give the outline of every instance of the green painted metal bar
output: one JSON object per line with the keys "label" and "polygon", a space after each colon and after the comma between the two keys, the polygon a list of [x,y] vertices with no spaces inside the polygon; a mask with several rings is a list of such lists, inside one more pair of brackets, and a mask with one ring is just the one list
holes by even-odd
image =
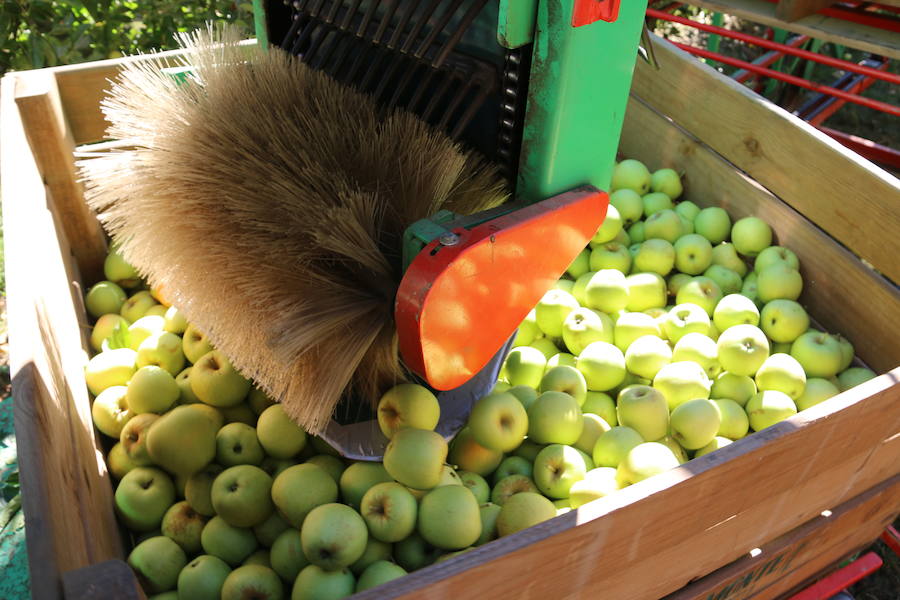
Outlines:
{"label": "green painted metal bar", "polygon": [[515,49],[532,42],[534,38],[534,30],[538,4],[538,0],[499,0],[499,15],[497,31],[497,38],[500,45],[509,49]]}
{"label": "green painted metal bar", "polygon": [[[711,33],[708,39],[707,46],[710,51],[718,53],[721,40],[721,35]],[[724,23],[724,14],[715,11],[712,16],[712,25],[719,27],[722,27]],[[712,66],[719,63],[710,59],[706,59],[706,62]]]}
{"label": "green painted metal bar", "polygon": [[[809,80],[811,79],[817,63],[813,61],[807,61],[804,69],[803,78]],[[821,39],[812,38],[810,42],[809,50],[814,53],[818,53],[824,43]]]}
{"label": "green painted metal bar", "polygon": [[252,4],[254,20],[255,33],[258,45],[263,48],[267,48],[269,44],[268,38],[266,14],[263,0],[252,0]]}
{"label": "green painted metal bar", "polygon": [[[778,81],[773,79],[769,79],[765,87],[764,93],[763,95],[771,99],[773,97],[780,85]],[[774,28],[773,41],[783,44],[787,39],[789,32],[786,30],[778,28]],[[771,68],[774,70],[785,72],[783,70],[785,62],[785,57],[781,57]],[[791,70],[796,64],[796,59],[792,65]]]}

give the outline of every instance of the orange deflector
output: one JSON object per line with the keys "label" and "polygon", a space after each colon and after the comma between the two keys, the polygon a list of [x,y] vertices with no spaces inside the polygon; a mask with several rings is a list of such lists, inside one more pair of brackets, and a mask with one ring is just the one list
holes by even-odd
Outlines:
{"label": "orange deflector", "polygon": [[459,387],[480,371],[492,358],[546,291],[551,288],[596,232],[605,217],[609,195],[591,186],[583,186],[490,220],[470,229],[453,229],[454,237],[433,240],[417,254],[405,273],[398,290],[395,307],[400,352],[407,366],[420,375],[436,390],[449,390]]}

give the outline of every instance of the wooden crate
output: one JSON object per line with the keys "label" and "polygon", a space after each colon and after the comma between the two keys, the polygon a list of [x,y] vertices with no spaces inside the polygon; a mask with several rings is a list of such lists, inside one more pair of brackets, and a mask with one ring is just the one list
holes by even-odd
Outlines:
{"label": "wooden crate", "polygon": [[[359,598],[420,597],[568,598],[573,597],[712,599],[774,598],[794,588],[839,559],[871,542],[900,509],[900,294],[890,280],[900,281],[900,187],[897,180],[807,125],[658,39],[659,72],[639,61],[621,144],[622,154],[685,171],[685,197],[701,205],[722,205],[735,217],[756,214],[772,224],[779,241],[799,254],[806,286],[802,300],[824,328],[846,334],[863,360],[883,375],[728,447],[552,520],[405,577]],[[128,552],[113,514],[110,482],[91,420],[82,369],[88,357],[82,288],[95,272],[104,241],[79,202],[80,188],[72,181],[71,154],[73,146],[102,139],[105,126],[97,104],[123,59],[5,76],[2,86],[0,160],[6,251],[13,388],[34,598],[89,598],[138,598],[141,594],[120,559]]]}

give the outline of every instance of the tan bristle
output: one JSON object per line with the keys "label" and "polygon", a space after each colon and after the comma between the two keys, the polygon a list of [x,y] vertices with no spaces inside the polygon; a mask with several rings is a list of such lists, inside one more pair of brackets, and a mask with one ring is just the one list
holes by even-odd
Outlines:
{"label": "tan bristle", "polygon": [[373,102],[282,52],[238,45],[238,30],[197,32],[181,40],[187,51],[183,64],[193,66],[197,77],[181,85],[160,69],[170,65],[159,61],[127,64],[103,104],[111,138],[131,140],[135,149],[82,162],[90,203],[126,256],[154,286],[163,286],[172,302],[247,376],[284,404],[288,414],[312,433],[324,429],[343,393],[372,403],[389,386],[407,377],[398,355],[392,309],[399,280],[402,232],[410,223],[446,208],[465,215],[501,204],[507,195],[494,170],[438,132],[409,114],[397,112],[380,121]]}

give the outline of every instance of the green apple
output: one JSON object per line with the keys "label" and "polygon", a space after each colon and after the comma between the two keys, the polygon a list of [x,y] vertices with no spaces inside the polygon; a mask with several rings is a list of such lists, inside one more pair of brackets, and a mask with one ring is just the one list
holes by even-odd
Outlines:
{"label": "green apple", "polygon": [[795,253],[789,249],[779,246],[770,246],[760,251],[754,262],[754,270],[760,272],[769,266],[778,263],[784,263],[791,268],[799,271],[799,260]]}
{"label": "green apple", "polygon": [[307,441],[306,432],[291,420],[284,410],[282,404],[274,404],[264,410],[258,419],[256,429],[259,443],[267,455],[280,459],[288,459],[297,455],[306,447]]}
{"label": "green apple", "polygon": [[251,529],[232,526],[219,516],[215,516],[207,522],[201,533],[201,545],[205,554],[216,556],[232,567],[239,565],[251,554],[257,549],[257,541]]}
{"label": "green apple", "polygon": [[700,398],[705,399],[710,397],[711,381],[703,368],[696,363],[688,361],[670,363],[662,367],[653,380],[652,387],[660,391],[666,399],[670,412],[687,401]]}
{"label": "green apple", "polygon": [[138,368],[128,383],[126,396],[129,408],[136,414],[149,413],[162,413],[170,409],[180,397],[180,391],[173,376],[166,369],[153,365]]}
{"label": "green apple", "polygon": [[629,345],[625,355],[626,370],[643,378],[652,380],[663,366],[669,364],[672,360],[673,355],[671,346],[659,337],[654,335],[643,335]]}
{"label": "green apple", "polygon": [[207,518],[195,511],[187,501],[181,501],[172,505],[164,515],[161,524],[161,533],[176,542],[188,555],[196,555],[201,549],[200,536],[206,522]]}
{"label": "green apple", "polygon": [[456,467],[461,471],[468,471],[473,472],[484,477],[494,471],[503,459],[503,452],[484,447],[475,440],[469,427],[464,427],[450,443],[448,462]]}
{"label": "green apple", "polygon": [[338,501],[338,485],[325,470],[314,464],[303,463],[288,468],[274,478],[271,491],[272,500],[282,517],[294,527],[300,527],[311,510],[318,506]]}
{"label": "green apple", "polygon": [[366,568],[360,575],[356,583],[355,591],[358,593],[362,591],[370,589],[406,575],[407,571],[395,563],[385,560],[381,560],[373,563]]}
{"label": "green apple", "polygon": [[720,436],[716,436],[711,442],[702,448],[695,451],[694,458],[698,458],[704,455],[719,449],[734,442],[732,439]]}
{"label": "green apple", "polygon": [[864,382],[877,377],[876,373],[867,368],[861,367],[852,367],[845,370],[838,375],[839,388],[841,392],[848,390]]}
{"label": "green apple", "polygon": [[98,396],[102,391],[110,387],[126,385],[135,373],[137,353],[132,350],[125,348],[104,351],[91,358],[85,368],[85,380],[89,390],[94,396]]}
{"label": "green apple", "polygon": [[134,267],[128,263],[118,251],[118,249],[113,247],[110,250],[104,262],[104,275],[107,280],[114,282],[124,288],[134,288],[141,284],[141,280],[140,275]]}
{"label": "green apple", "polygon": [[440,408],[437,399],[431,391],[420,385],[409,383],[403,383],[393,387],[384,394],[378,404],[378,423],[383,434],[390,440],[398,429],[405,427],[433,430],[437,424],[440,416]]}
{"label": "green apple", "polygon": [[[509,388],[507,392],[513,395],[522,405],[527,410],[537,398],[538,394],[535,388],[527,385],[517,385]],[[572,361],[572,366],[574,366],[574,357]]]}
{"label": "green apple", "polygon": [[548,358],[538,349],[528,346],[512,348],[506,359],[505,366],[508,382],[513,386],[525,385],[534,388],[538,387],[543,376]]}
{"label": "green apple", "polygon": [[672,200],[667,194],[653,192],[643,195],[642,200],[645,219],[653,215],[664,210],[672,210],[674,207]]}
{"label": "green apple", "polygon": [[797,413],[797,408],[793,400],[785,393],[775,390],[759,391],[748,402],[745,408],[749,418],[750,425],[755,432],[775,424]]}
{"label": "green apple", "polygon": [[830,381],[826,379],[818,378],[807,378],[803,393],[794,401],[799,412],[820,403],[840,393],[841,390]]}
{"label": "green apple", "polygon": [[554,284],[554,288],[571,294],[572,289],[574,285],[574,281],[570,279],[565,278],[561,278]]}
{"label": "green apple", "polygon": [[644,234],[646,239],[662,239],[674,244],[678,238],[682,236],[683,232],[683,225],[679,216],[673,210],[665,209],[654,213],[647,217],[644,226]]}
{"label": "green apple", "polygon": [[427,543],[438,548],[449,550],[456,550],[468,547],[474,544],[481,534],[481,520],[478,503],[470,490],[464,486],[442,486],[429,491],[420,501],[417,520],[417,530]]}
{"label": "green apple", "polygon": [[[654,192],[660,192],[665,194],[674,201],[682,194],[683,190],[681,180],[677,172],[670,168],[664,168],[653,172],[651,176],[650,189]],[[692,205],[695,212],[689,213],[692,220],[700,210],[697,206],[690,201],[679,203],[679,206],[686,204]]]}
{"label": "green apple", "polygon": [[271,548],[277,538],[286,530],[291,526],[274,510],[263,522],[253,527],[254,534],[261,545],[267,548]]}
{"label": "green apple", "polygon": [[591,243],[596,244],[601,244],[611,242],[618,234],[622,230],[623,220],[618,210],[614,205],[610,204],[608,208],[604,219],[597,231],[591,239]]}
{"label": "green apple", "polygon": [[301,528],[301,541],[305,556],[313,564],[328,570],[333,570],[347,567],[360,558],[365,550],[368,537],[366,522],[353,508],[336,502],[318,506],[310,511]]}
{"label": "green apple", "polygon": [[645,165],[637,160],[631,159],[627,159],[618,163],[614,168],[611,183],[611,190],[630,189],[642,195],[649,191],[651,182],[651,174]]}
{"label": "green apple", "polygon": [[621,188],[609,194],[609,203],[616,208],[620,216],[624,227],[628,227],[642,218],[643,214],[643,204],[641,195],[632,189],[626,188]]}
{"label": "green apple", "polygon": [[693,222],[687,218],[678,211],[676,206],[675,211],[681,221],[682,227],[682,236],[693,234],[695,233],[694,229]]}
{"label": "green apple", "polygon": [[528,423],[528,438],[539,444],[573,444],[579,439],[583,428],[583,417],[577,401],[571,395],[561,392],[549,391],[541,394],[527,411]]}
{"label": "green apple", "polygon": [[118,314],[111,313],[102,315],[98,318],[91,332],[90,337],[91,347],[98,352],[104,349],[104,344],[113,333],[118,329],[128,329],[129,322]]}
{"label": "green apple", "polygon": [[662,333],[658,321],[651,316],[642,312],[627,312],[620,315],[615,324],[614,331],[614,335],[615,345],[624,353],[634,341],[643,336],[652,336],[661,337]]}
{"label": "green apple", "polygon": [[130,459],[121,442],[117,442],[110,449],[106,458],[106,462],[110,473],[114,479],[119,480],[127,473],[137,466]]}
{"label": "green apple", "polygon": [[719,207],[708,207],[701,210],[694,219],[695,232],[706,238],[711,244],[716,245],[728,239],[730,233],[732,228],[730,218],[727,212],[723,209]]}
{"label": "green apple", "polygon": [[[530,346],[532,348],[537,350],[543,354],[546,361],[549,361],[552,357],[561,352],[561,351],[548,337],[543,337],[535,340]],[[546,369],[546,364],[543,370],[544,372]]]}
{"label": "green apple", "polygon": [[158,366],[169,372],[173,377],[183,370],[185,363],[185,359],[182,349],[182,339],[177,335],[167,332],[162,332],[151,335],[142,341],[137,349],[137,358],[136,363],[139,368],[150,365]]}
{"label": "green apple", "polygon": [[710,316],[703,308],[693,303],[688,302],[674,306],[668,313],[663,324],[663,328],[668,339],[671,343],[675,344],[685,335],[689,333],[697,333],[708,335],[710,328]]}
{"label": "green apple", "polygon": [[[576,363],[575,356],[567,352],[560,352],[555,354],[547,361],[547,365],[545,369],[545,373],[550,370],[559,366],[567,366],[575,368]],[[529,386],[520,386],[524,388]]]}
{"label": "green apple", "polygon": [[665,239],[653,238],[646,240],[640,244],[633,260],[635,272],[652,272],[664,276],[668,274],[676,264],[676,251],[673,245]]}
{"label": "green apple", "polygon": [[717,434],[721,424],[721,417],[719,409],[713,401],[706,399],[694,399],[681,404],[672,411],[671,418],[672,437],[684,448],[690,450],[695,450],[703,447],[710,443]]}
{"label": "green apple", "polygon": [[195,558],[184,567],[178,575],[177,586],[179,597],[195,600],[220,600],[222,587],[231,569],[226,563],[219,558],[211,555],[200,555]]}
{"label": "green apple", "polygon": [[586,397],[585,403],[581,407],[583,413],[592,413],[601,417],[612,426],[617,426],[617,421],[616,408],[613,398],[608,394],[602,392],[588,391]]}
{"label": "green apple", "polygon": [[192,390],[201,401],[212,406],[223,407],[229,407],[239,404],[246,398],[251,386],[250,382],[239,373],[224,354],[215,349],[206,353],[195,362],[189,379]]}
{"label": "green apple", "polygon": [[666,303],[666,282],[658,273],[632,273],[626,279],[628,290],[628,301],[625,307],[628,311],[639,312],[653,308],[664,307]]}
{"label": "green apple", "polygon": [[658,474],[679,466],[679,462],[673,451],[663,444],[655,442],[645,442],[633,447],[624,458],[618,468],[617,477],[621,484],[628,485],[639,482]]}
{"label": "green apple", "polygon": [[747,275],[748,269],[746,263],[739,256],[733,244],[725,242],[721,242],[713,247],[712,256],[712,265],[720,265],[736,273],[742,278]]}
{"label": "green apple", "polygon": [[716,305],[723,297],[723,293],[717,283],[708,277],[700,276],[696,276],[689,281],[684,283],[679,289],[676,298],[676,305],[680,305],[686,303],[692,303],[704,309],[708,316],[712,316]]}
{"label": "green apple", "polygon": [[271,498],[273,479],[259,467],[244,464],[225,469],[214,481],[211,491],[211,499],[215,512],[229,524],[236,527],[253,527],[263,522],[272,514],[274,507]]}
{"label": "green apple", "polygon": [[718,350],[716,342],[709,337],[699,333],[690,333],[681,337],[674,347],[672,353],[672,362],[692,361],[700,365],[711,379],[715,378],[722,370],[718,360]]}
{"label": "green apple", "polygon": [[530,476],[519,474],[511,474],[499,480],[495,485],[491,493],[490,501],[494,504],[501,506],[512,496],[517,493],[528,492],[533,492],[537,493],[539,491]]}
{"label": "green apple", "polygon": [[692,275],[698,275],[704,271],[710,266],[712,259],[712,247],[709,241],[701,235],[695,233],[683,236],[677,239],[674,244],[675,260],[675,266],[680,272]]}
{"label": "green apple", "polygon": [[620,349],[613,345],[605,342],[592,342],[578,356],[576,360],[576,367],[584,376],[588,389],[596,391],[607,391],[619,385],[624,379],[626,372],[624,355]]}
{"label": "green apple", "polygon": [[717,328],[722,331],[739,324],[759,325],[761,316],[759,310],[754,302],[748,298],[740,294],[733,293],[725,296],[717,304],[713,313],[713,320]]}
{"label": "green apple", "polygon": [[216,449],[216,462],[226,467],[241,465],[260,465],[265,454],[258,440],[256,429],[243,423],[236,422],[225,425],[215,435]]}
{"label": "green apple", "polygon": [[[622,272],[615,269],[605,269],[596,272],[587,283],[584,290],[585,305],[592,309],[606,313],[611,313],[624,309],[628,301],[629,292],[626,277]],[[563,327],[561,326],[558,336],[563,334]],[[544,331],[549,335],[556,335],[551,333]]]}
{"label": "green apple", "polygon": [[720,288],[725,295],[740,293],[743,283],[740,275],[736,272],[723,266],[712,264],[701,274],[705,277],[715,282]]}
{"label": "green apple", "polygon": [[111,281],[101,281],[90,288],[85,296],[85,306],[89,314],[95,318],[99,318],[103,315],[111,313],[119,313],[126,301],[126,295],[120,286]]}
{"label": "green apple", "polygon": [[188,324],[184,332],[183,339],[183,352],[186,357],[191,363],[195,363],[203,356],[213,349],[205,334],[200,331],[192,324]]}
{"label": "green apple", "polygon": [[148,451],[147,445],[148,431],[155,421],[159,419],[158,415],[150,413],[133,416],[123,427],[120,436],[120,442],[125,452],[132,464],[136,466],[149,466],[153,464]]}
{"label": "green apple", "polygon": [[839,369],[839,373],[849,368],[855,356],[854,348],[850,341],[839,334],[832,335],[838,342],[841,348],[842,354],[842,359],[841,366]]}
{"label": "green apple", "polygon": [[[540,393],[551,391],[565,392],[574,398],[580,407],[586,399],[587,385],[584,375],[575,366],[561,365],[547,370],[538,389]],[[521,442],[520,438],[515,446],[504,451],[511,450]],[[527,429],[527,418],[525,422]],[[490,447],[488,444],[482,444]]]}
{"label": "green apple", "polygon": [[769,343],[764,333],[758,327],[747,324],[731,326],[721,333],[717,342],[719,359],[720,363],[725,370],[738,375],[753,376],[769,356]]}
{"label": "green apple", "polygon": [[667,435],[656,441],[664,445],[669,448],[678,460],[679,464],[684,464],[690,460],[686,451],[671,435]]}
{"label": "green apple", "polygon": [[188,476],[204,468],[216,457],[217,435],[222,424],[221,417],[214,410],[202,405],[186,405],[177,407],[163,415],[154,422],[147,435],[147,451],[153,462],[172,473]]}
{"label": "green apple", "polygon": [[556,516],[556,508],[552,502],[540,494],[528,492],[513,495],[501,508],[497,520],[497,530],[500,537],[512,534],[543,522]]}
{"label": "green apple", "polygon": [[619,393],[617,403],[617,412],[618,422],[623,426],[633,428],[644,440],[656,440],[666,435],[669,425],[669,412],[666,399],[660,391],[649,386],[643,385],[633,385],[624,389]]}
{"label": "green apple", "polygon": [[644,221],[637,221],[629,227],[627,231],[631,244],[638,244],[646,240],[644,229]]}
{"label": "green apple", "polygon": [[771,245],[773,234],[770,226],[764,221],[756,217],[745,217],[734,223],[731,233],[731,239],[737,251],[742,255],[751,257],[755,257],[763,250]]}
{"label": "green apple", "polygon": [[[164,318],[164,330],[171,333],[179,335],[179,336],[185,332],[188,324],[186,319],[183,313],[179,311],[176,307],[172,306],[165,309]],[[180,337],[179,341],[183,344]]]}
{"label": "green apple", "polygon": [[178,385],[180,394],[176,404],[190,404],[201,403],[194,393],[190,385],[190,373],[193,367],[188,367],[181,371],[175,378],[176,384]]}
{"label": "green apple", "polygon": [[152,531],[160,527],[164,515],[175,500],[175,487],[170,477],[160,469],[148,467],[136,467],[124,475],[116,488],[114,496],[116,510],[128,528],[134,531],[143,532]]}
{"label": "green apple", "polygon": [[[591,455],[596,442],[600,435],[610,430],[612,426],[604,419],[598,415],[591,413],[583,413],[583,420],[584,425],[581,435],[574,445],[574,447],[588,455]],[[528,474],[531,475],[531,465],[528,463]],[[520,457],[511,457],[503,461],[516,459]]]}
{"label": "green apple", "polygon": [[828,378],[837,375],[843,360],[841,346],[837,339],[825,333],[811,330],[797,337],[792,343],[790,353],[802,366],[808,377]]}
{"label": "green apple", "polygon": [[[594,246],[590,254],[589,269],[584,274],[576,278],[576,287],[579,279],[588,273],[595,272],[606,269],[614,269],[626,274],[631,270],[632,262],[632,257],[627,247],[617,242],[610,242]],[[573,285],[573,295],[579,303],[583,303],[583,290],[579,289],[578,293],[575,293],[575,288]]]}
{"label": "green apple", "polygon": [[164,319],[167,307],[160,304],[155,304],[148,309],[144,315],[145,316],[156,316]]}
{"label": "green apple", "polygon": [[[377,484],[394,481],[383,464],[375,462],[368,462],[358,461],[349,465],[342,473],[339,482],[339,486],[343,502],[356,509],[360,507],[366,492]],[[440,480],[437,485],[441,485]]]}
{"label": "green apple", "polygon": [[[158,304],[157,302],[148,291],[138,291],[130,297],[121,305],[120,314],[130,322],[133,323],[145,315],[149,309]],[[104,311],[108,313],[113,311]]]}
{"label": "green apple", "polygon": [[292,528],[288,528],[277,537],[271,547],[270,554],[270,562],[273,569],[286,582],[294,581],[301,570],[310,564],[303,551],[300,530]]}
{"label": "green apple", "polygon": [[344,598],[353,594],[356,584],[355,577],[349,569],[325,570],[316,565],[312,564],[305,567],[298,575],[292,586],[291,600],[312,600]]}
{"label": "green apple", "polygon": [[570,490],[569,500],[571,508],[575,509],[589,502],[606,496],[621,488],[617,478],[617,469],[609,467],[598,467],[587,472],[585,478],[573,484]]}
{"label": "green apple", "polygon": [[434,563],[444,552],[443,550],[435,547],[426,542],[418,532],[414,533],[394,545],[394,557],[398,564],[408,571],[414,571]]}
{"label": "green apple", "polygon": [[[508,452],[518,447],[528,430],[528,417],[525,409],[515,396],[508,393],[490,394],[477,401],[473,407],[468,422],[472,435],[477,442],[484,447],[502,452]],[[549,372],[542,381],[542,385],[559,385],[569,388],[573,386],[573,378],[567,378],[559,370],[571,370],[580,378],[580,373],[571,367],[559,367]],[[580,383],[584,391],[583,377]]]}
{"label": "green apple", "polygon": [[758,278],[756,272],[750,272],[744,279],[740,292],[743,295],[758,303],[758,286],[757,288]]}
{"label": "green apple", "polygon": [[749,428],[749,419],[742,405],[730,399],[724,398],[713,400],[719,412],[720,420],[720,424],[716,435],[724,437],[730,440],[734,440],[742,438],[747,435]]}
{"label": "green apple", "polygon": [[156,315],[144,315],[131,324],[128,328],[128,342],[131,349],[137,351],[144,340],[156,334],[165,333],[164,326],[165,321],[164,318]]}
{"label": "green apple", "polygon": [[755,378],[757,389],[761,391],[770,390],[782,391],[795,400],[802,395],[806,384],[806,375],[800,363],[789,354],[777,353],[769,356],[756,373]]}
{"label": "green apple", "polygon": [[533,308],[526,316],[524,320],[519,325],[513,345],[515,347],[528,345],[543,335],[536,321],[536,313]]}
{"label": "green apple", "polygon": [[701,210],[694,202],[687,200],[677,204],[674,209],[681,217],[691,223],[692,227],[694,220]]}
{"label": "green apple", "polygon": [[572,282],[585,273],[589,271],[591,248],[585,248],[578,254],[566,270],[567,275],[572,278]]}
{"label": "green apple", "polygon": [[680,273],[676,272],[676,273],[671,274],[667,280],[667,291],[669,296],[676,297],[678,292],[684,284],[691,280],[692,276],[684,273]]}
{"label": "green apple", "polygon": [[128,564],[135,572],[144,590],[151,593],[165,592],[176,588],[178,577],[181,571],[187,565],[187,560],[184,550],[168,537],[156,535],[138,544],[129,555],[127,560]]}
{"label": "green apple", "polygon": [[561,337],[562,333],[563,323],[571,311],[579,307],[578,303],[570,293],[557,289],[552,289],[545,293],[535,308],[536,320],[539,328],[545,335],[556,338]]}
{"label": "green apple", "polygon": [[[258,418],[247,403],[245,402],[231,407],[224,407],[216,409],[224,418],[225,423],[242,423],[252,427],[256,425]],[[203,405],[212,408],[205,404]]]}
{"label": "green apple", "polygon": [[479,505],[479,510],[482,526],[482,532],[474,546],[478,546],[493,540],[497,538],[498,534],[497,527],[497,520],[501,511],[501,507],[490,502],[484,502]]}
{"label": "green apple", "polygon": [[124,426],[134,415],[128,408],[126,397],[127,388],[123,386],[112,386],[102,391],[94,400],[91,407],[92,419],[98,430],[105,435],[118,439]]}
{"label": "green apple", "polygon": [[397,430],[386,449],[384,455],[384,468],[395,480],[405,485],[416,489],[425,490],[435,487],[440,481],[442,467],[448,454],[448,446],[443,437],[434,431],[410,428]]}
{"label": "green apple", "polygon": [[399,541],[407,537],[415,530],[418,508],[416,499],[407,488],[395,482],[381,482],[368,489],[364,495],[360,504],[360,512],[366,523],[371,536],[378,540],[389,543]]}
{"label": "green apple", "polygon": [[[458,474],[463,485],[471,490],[480,505],[488,501],[490,496],[490,487],[484,477],[476,473],[468,471],[459,471]],[[512,458],[520,458],[518,457],[509,457]]]}
{"label": "green apple", "polygon": [[777,262],[757,272],[757,289],[759,300],[764,303],[779,299],[797,300],[801,294],[803,283],[800,273],[783,262]]}
{"label": "green apple", "polygon": [[269,567],[257,564],[250,564],[241,566],[232,571],[225,579],[221,592],[221,600],[242,600],[246,598],[252,598],[262,600],[280,600],[284,597],[282,583],[275,571]]}
{"label": "green apple", "polygon": [[215,514],[211,498],[211,491],[214,480],[223,469],[220,465],[214,464],[209,464],[203,469],[191,475],[186,481],[184,494],[185,498],[194,510],[203,515],[207,516],[211,516]]}
{"label": "green apple", "polygon": [[590,309],[582,307],[572,311],[563,323],[562,337],[570,352],[577,355],[589,344],[596,341],[612,342],[614,338],[614,325],[612,319],[604,313],[597,313]]}
{"label": "green apple", "polygon": [[609,431],[602,434],[597,438],[592,454],[593,461],[597,467],[608,467],[617,468],[621,462],[631,449],[644,442],[639,433],[630,427],[622,426],[614,426]]}

